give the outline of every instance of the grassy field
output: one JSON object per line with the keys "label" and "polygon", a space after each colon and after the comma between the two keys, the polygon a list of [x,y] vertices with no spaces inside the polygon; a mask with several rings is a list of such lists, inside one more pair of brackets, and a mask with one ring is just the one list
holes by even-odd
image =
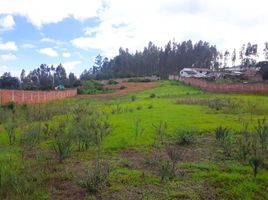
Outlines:
{"label": "grassy field", "polygon": [[[0,199],[137,199],[268,199],[268,161],[267,157],[268,125],[264,120],[261,127],[262,132],[258,132],[257,124],[268,115],[268,96],[264,95],[230,94],[210,93],[173,81],[161,81],[160,86],[156,88],[115,97],[80,97],[34,106],[21,106],[0,108]],[[215,137],[215,130],[221,126],[227,129],[228,134],[221,139]],[[255,165],[259,168],[255,178],[253,171]]]}

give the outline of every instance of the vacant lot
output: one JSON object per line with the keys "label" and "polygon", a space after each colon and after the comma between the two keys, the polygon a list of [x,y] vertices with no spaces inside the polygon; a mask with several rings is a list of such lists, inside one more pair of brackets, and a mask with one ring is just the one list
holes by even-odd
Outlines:
{"label": "vacant lot", "polygon": [[120,90],[113,94],[105,94],[106,99],[101,96],[84,96],[45,104],[28,106],[15,106],[11,105],[1,108],[0,122],[0,199],[143,199],[268,199],[268,150],[268,123],[265,119],[268,115],[268,95],[217,94],[205,92],[174,81],[163,81],[156,83],[123,83],[127,88]]}

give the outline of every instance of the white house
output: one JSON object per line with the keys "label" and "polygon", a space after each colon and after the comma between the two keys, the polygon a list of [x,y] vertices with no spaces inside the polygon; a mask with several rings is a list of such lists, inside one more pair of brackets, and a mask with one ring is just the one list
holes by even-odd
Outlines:
{"label": "white house", "polygon": [[209,69],[197,68],[183,68],[180,72],[180,76],[183,77],[187,77],[198,78],[207,77],[207,75],[208,75],[210,71]]}

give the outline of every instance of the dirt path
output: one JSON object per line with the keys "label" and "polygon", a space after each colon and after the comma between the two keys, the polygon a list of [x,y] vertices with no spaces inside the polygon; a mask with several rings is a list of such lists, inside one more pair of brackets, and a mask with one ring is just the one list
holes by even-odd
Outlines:
{"label": "dirt path", "polygon": [[[79,95],[79,97],[111,97],[123,95],[132,92],[143,91],[149,89],[155,88],[159,86],[160,84],[157,82],[140,83],[125,82],[114,85],[108,85],[105,87],[115,89],[117,90],[111,93],[102,94],[88,95]],[[126,86],[128,88],[122,89],[118,89],[122,86]]]}

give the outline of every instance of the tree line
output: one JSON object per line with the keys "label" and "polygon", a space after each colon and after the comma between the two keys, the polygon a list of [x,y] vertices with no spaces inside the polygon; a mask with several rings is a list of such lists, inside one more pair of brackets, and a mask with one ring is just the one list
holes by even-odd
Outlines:
{"label": "tree line", "polygon": [[63,86],[68,88],[75,87],[80,84],[79,83],[78,78],[73,74],[75,73],[70,73],[67,77],[67,74],[65,68],[60,63],[57,67],[51,66],[49,66],[45,64],[41,64],[40,67],[37,68],[31,71],[26,75],[26,73],[24,69],[23,69],[21,73],[20,78],[14,77],[8,72],[4,73],[0,78],[0,88],[7,89],[12,89],[35,90],[52,90],[56,87],[60,85],[64,85]]}
{"label": "tree line", "polygon": [[[169,74],[177,73],[184,68],[206,68],[216,70],[227,67],[231,65],[234,66],[238,65],[245,68],[256,67],[258,55],[258,45],[249,43],[245,44],[238,50],[235,49],[231,52],[227,51],[221,52],[217,50],[216,46],[212,45],[205,41],[201,41],[194,43],[190,40],[179,43],[173,40],[173,42],[169,41],[164,48],[157,46],[151,42],[141,51],[137,51],[134,53],[130,53],[128,49],[119,48],[119,54],[110,60],[106,57],[99,55],[96,57],[95,64],[90,70],[84,70],[80,77],[81,80],[96,79],[105,79],[126,77],[159,75],[162,78],[167,78]],[[263,51],[264,56],[268,61],[268,44],[266,41]]]}
{"label": "tree line", "polygon": [[[62,85],[66,87],[74,87],[80,84],[79,81],[95,79],[107,79],[128,77],[157,75],[164,79],[170,74],[178,73],[182,68],[206,68],[216,70],[232,65],[233,67],[238,65],[245,68],[256,67],[261,67],[262,71],[266,71],[268,76],[268,62],[257,63],[258,55],[259,57],[258,45],[249,43],[243,45],[239,50],[235,49],[231,52],[227,51],[222,52],[217,50],[216,45],[211,45],[205,41],[201,41],[194,43],[190,40],[179,43],[175,41],[170,41],[163,47],[159,47],[151,42],[141,51],[137,51],[134,53],[130,53],[129,49],[120,48],[118,55],[111,59],[99,55],[96,57],[94,65],[89,69],[84,70],[78,79],[72,72],[67,76],[66,72],[63,66],[60,63],[57,67],[41,64],[38,68],[31,71],[26,75],[25,70],[22,70],[20,79],[14,77],[9,73],[4,73],[0,78],[0,88],[33,90],[37,89],[46,90],[50,90],[55,88],[55,86]],[[268,60],[268,41],[264,45],[263,53],[266,60]]]}

